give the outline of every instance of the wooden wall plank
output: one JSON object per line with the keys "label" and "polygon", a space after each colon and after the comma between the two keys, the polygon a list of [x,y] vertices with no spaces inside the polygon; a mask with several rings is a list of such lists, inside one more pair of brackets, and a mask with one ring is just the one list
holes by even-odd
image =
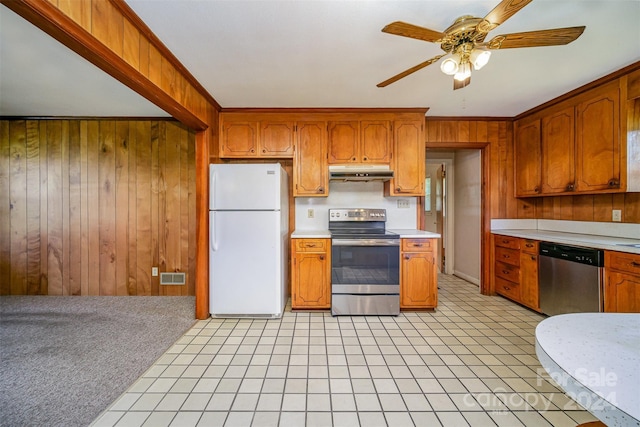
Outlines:
{"label": "wooden wall plank", "polygon": [[[156,121],[151,123],[150,143],[152,159],[151,168],[151,241],[150,251],[152,255],[151,266],[159,268],[159,272],[163,272],[165,264],[164,257],[164,237],[160,230],[164,228],[160,225],[164,223],[164,213],[167,208],[165,204],[164,189],[164,175],[166,159],[165,142],[165,131],[166,123]],[[151,278],[151,292],[155,295],[161,295],[159,281],[159,276]]]}
{"label": "wooden wall plank", "polygon": [[99,256],[100,264],[100,295],[116,295],[116,247],[115,230],[116,226],[115,191],[115,121],[100,121],[99,160],[98,166],[99,174],[99,218],[100,252]]}
{"label": "wooden wall plank", "polygon": [[[177,159],[177,161],[171,162],[167,162],[166,169],[166,217],[165,224],[161,224],[160,232],[166,236],[165,257],[166,255],[166,271],[173,272],[181,271],[180,242],[180,228],[181,224],[180,209],[170,209],[171,206],[179,206],[181,202],[180,197],[180,135],[179,128],[175,126],[167,126],[166,131],[166,153],[167,159]],[[175,295],[175,288],[172,286],[168,287],[164,286],[162,292],[167,295]]]}
{"label": "wooden wall plank", "polygon": [[149,249],[151,245],[151,229],[150,225],[151,215],[151,207],[150,203],[151,195],[151,152],[149,148],[150,132],[150,125],[148,122],[136,123],[137,163],[136,167],[137,181],[137,190],[136,201],[137,217],[136,258],[137,268],[136,275],[137,295],[151,295],[151,267],[152,257]]}
{"label": "wooden wall plank", "polygon": [[63,230],[62,167],[62,121],[49,121],[46,125],[46,136],[48,148],[47,155],[47,170],[48,174],[47,183],[47,223],[48,246],[47,251],[48,295],[63,295]]}
{"label": "wooden wall plank", "polygon": [[90,295],[89,288],[89,206],[88,200],[89,198],[89,183],[88,179],[89,175],[88,149],[89,129],[88,121],[82,120],[80,123],[80,188],[80,237],[81,241],[80,254],[80,295]]}
{"label": "wooden wall plank", "polygon": [[129,247],[130,243],[129,238],[129,122],[119,121],[115,125],[115,237],[116,272],[115,285],[115,294],[120,296],[128,295],[128,281],[129,273],[128,269]]}
{"label": "wooden wall plank", "polygon": [[91,32],[91,2],[74,0],[58,0],[58,5],[59,9],[86,30]]}
{"label": "wooden wall plank", "polygon": [[[188,181],[189,185],[188,190],[189,196],[188,203],[189,211],[188,215],[189,219],[189,229],[188,233],[189,239],[189,252],[187,278],[188,288],[187,295],[195,295],[196,259],[196,247],[197,243],[196,238],[196,202],[196,179],[195,156],[196,145],[194,134],[188,131],[188,156],[189,174]],[[289,185],[292,186],[292,172],[290,167],[288,172],[289,176]]]}
{"label": "wooden wall plank", "polygon": [[32,295],[40,294],[40,185],[40,155],[39,150],[40,146],[39,127],[39,122],[32,120],[26,120],[26,141],[27,183],[26,192],[27,214],[27,294]]}
{"label": "wooden wall plank", "polygon": [[73,120],[69,122],[69,155],[68,180],[69,192],[68,190],[69,216],[68,251],[70,261],[68,279],[68,289],[69,295],[82,295],[82,206],[81,189],[82,183],[81,179],[82,175],[81,148],[81,122],[77,120]]}
{"label": "wooden wall plank", "polygon": [[70,207],[69,200],[69,121],[64,119],[61,123],[61,182],[60,184],[62,191],[62,266],[61,270],[62,274],[62,280],[61,284],[62,290],[62,295],[70,295],[69,286],[69,265],[70,267],[69,240],[70,231],[69,214]]}
{"label": "wooden wall plank", "polygon": [[625,193],[625,207],[624,216],[623,220],[628,223],[633,223],[640,224],[640,193]]}
{"label": "wooden wall plank", "polygon": [[129,209],[128,216],[128,231],[129,241],[128,250],[127,295],[137,295],[137,199],[137,123],[130,123],[128,137],[129,145],[128,184],[128,205]]}
{"label": "wooden wall plank", "polygon": [[100,187],[98,165],[99,165],[100,135],[100,121],[88,121],[87,138],[87,161],[89,166],[87,173],[87,183],[89,190],[87,196],[87,210],[88,252],[88,295],[100,295],[100,234],[99,189]]}
{"label": "wooden wall plank", "polygon": [[49,291],[48,284],[48,227],[48,192],[47,188],[48,184],[48,157],[47,130],[46,121],[41,121],[39,125],[40,145],[39,154],[40,152],[40,183],[39,187],[40,191],[40,294],[44,295],[48,295]]}
{"label": "wooden wall plank", "polygon": [[10,170],[10,145],[9,121],[0,121],[0,219],[0,295],[7,295],[11,294],[10,278],[11,276],[11,226],[10,217],[11,213],[10,206],[10,179],[11,175]]}
{"label": "wooden wall plank", "polygon": [[[188,132],[185,128],[179,127],[180,153],[180,186],[179,184],[180,197],[180,271],[188,275],[189,257],[189,171],[189,152],[188,145],[189,143]],[[188,295],[188,287],[186,284],[183,286],[175,286],[178,295]],[[170,126],[178,127],[176,124]],[[189,279],[187,275],[186,279]]]}
{"label": "wooden wall plank", "polygon": [[27,290],[27,217],[26,192],[27,183],[26,138],[26,125],[24,119],[10,123],[9,132],[9,137],[12,142],[10,149],[10,212],[11,236],[10,241],[11,253],[10,260],[11,264],[10,287],[12,294],[25,294]]}
{"label": "wooden wall plank", "polygon": [[593,221],[594,209],[594,200],[592,195],[584,195],[580,196],[573,196],[573,220],[580,221]]}

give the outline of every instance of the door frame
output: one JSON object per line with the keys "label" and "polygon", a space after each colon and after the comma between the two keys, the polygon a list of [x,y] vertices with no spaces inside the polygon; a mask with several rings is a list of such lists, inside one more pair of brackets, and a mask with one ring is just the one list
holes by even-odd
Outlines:
{"label": "door frame", "polygon": [[[479,149],[481,157],[481,234],[480,238],[481,242],[480,279],[480,293],[484,295],[494,295],[491,277],[491,217],[490,204],[487,198],[491,195],[490,186],[490,167],[491,163],[490,142],[438,142],[426,141],[426,148],[444,151],[454,151],[460,149]],[[424,197],[420,197],[417,206],[418,211],[417,215],[419,228],[424,229]],[[426,149],[425,151],[425,163],[426,161]]]}

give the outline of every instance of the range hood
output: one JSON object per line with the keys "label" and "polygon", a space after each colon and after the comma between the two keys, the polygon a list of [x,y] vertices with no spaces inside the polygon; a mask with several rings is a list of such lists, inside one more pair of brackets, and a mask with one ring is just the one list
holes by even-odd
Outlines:
{"label": "range hood", "polygon": [[390,169],[388,165],[362,165],[333,165],[329,166],[329,179],[336,181],[387,181],[394,177],[394,172]]}

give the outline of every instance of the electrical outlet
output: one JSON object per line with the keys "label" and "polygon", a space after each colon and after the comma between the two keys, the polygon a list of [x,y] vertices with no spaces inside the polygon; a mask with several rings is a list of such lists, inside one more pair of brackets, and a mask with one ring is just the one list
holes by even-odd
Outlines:
{"label": "electrical outlet", "polygon": [[157,277],[158,275],[158,267],[152,267],[152,275],[153,277]]}
{"label": "electrical outlet", "polygon": [[620,222],[621,220],[621,210],[613,210],[612,213],[612,221],[616,222]]}
{"label": "electrical outlet", "polygon": [[397,207],[400,208],[409,208],[410,206],[410,201],[407,199],[398,199],[397,202]]}
{"label": "electrical outlet", "polygon": [[311,209],[311,208],[307,210],[307,217],[310,218],[314,218],[314,209]]}

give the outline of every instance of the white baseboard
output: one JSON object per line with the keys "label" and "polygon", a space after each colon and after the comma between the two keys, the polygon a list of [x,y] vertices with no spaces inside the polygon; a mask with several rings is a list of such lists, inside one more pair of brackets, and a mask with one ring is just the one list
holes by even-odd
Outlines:
{"label": "white baseboard", "polygon": [[453,274],[458,277],[473,284],[480,286],[480,282],[479,278],[477,278],[473,277],[461,272],[454,269],[454,273]]}

